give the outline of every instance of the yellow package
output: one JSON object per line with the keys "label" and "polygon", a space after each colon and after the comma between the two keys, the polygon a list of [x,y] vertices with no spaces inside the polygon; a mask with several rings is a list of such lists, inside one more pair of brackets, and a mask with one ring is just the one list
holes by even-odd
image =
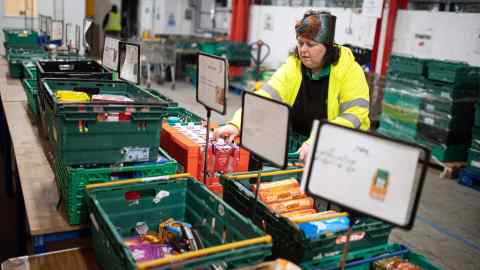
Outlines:
{"label": "yellow package", "polygon": [[77,103],[90,102],[90,98],[88,94],[84,92],[75,91],[67,90],[60,90],[55,93],[55,94],[60,103]]}

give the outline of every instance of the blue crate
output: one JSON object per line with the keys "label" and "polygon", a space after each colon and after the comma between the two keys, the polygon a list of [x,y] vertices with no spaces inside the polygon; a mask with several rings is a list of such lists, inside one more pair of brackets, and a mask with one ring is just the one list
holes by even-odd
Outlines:
{"label": "blue crate", "polygon": [[468,168],[465,168],[460,171],[458,175],[458,179],[457,180],[459,184],[469,187],[478,191],[480,191],[480,172],[477,172]]}

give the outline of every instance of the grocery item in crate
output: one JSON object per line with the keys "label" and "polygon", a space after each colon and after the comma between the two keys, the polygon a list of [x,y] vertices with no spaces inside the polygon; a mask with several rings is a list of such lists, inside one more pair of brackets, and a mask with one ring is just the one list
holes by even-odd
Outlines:
{"label": "grocery item in crate", "polygon": [[55,94],[56,97],[60,103],[85,103],[90,102],[90,97],[87,93],[79,91],[62,90],[58,90]]}
{"label": "grocery item in crate", "polygon": [[331,210],[328,211],[324,211],[320,212],[315,211],[314,213],[307,213],[296,215],[290,215],[289,218],[292,221],[296,223],[302,223],[306,222],[322,220],[339,217],[340,216],[347,216],[346,212],[341,213]]}
{"label": "grocery item in crate", "polygon": [[376,261],[374,264],[374,270],[419,270],[423,269],[399,257],[390,257],[392,258],[387,258],[382,260]]}
{"label": "grocery item in crate", "polygon": [[132,102],[136,101],[132,99],[122,95],[106,94],[95,94],[97,95],[92,95],[92,102],[101,102],[116,103],[120,103]]}
{"label": "grocery item in crate", "polygon": [[337,232],[343,231],[348,229],[349,225],[349,218],[345,216],[331,219],[317,221],[309,222],[298,224],[299,229],[303,231],[305,235],[308,239],[316,239],[326,234],[333,234]]}
{"label": "grocery item in crate", "polygon": [[314,206],[314,202],[313,198],[309,197],[298,199],[268,204],[267,203],[268,208],[275,212],[280,214],[293,211],[303,210],[308,209],[312,209]]}
{"label": "grocery item in crate", "polygon": [[317,213],[318,212],[314,209],[312,208],[310,209],[302,210],[287,212],[288,213],[283,213],[282,216],[288,218],[300,217],[308,215]]}
{"label": "grocery item in crate", "polygon": [[[208,163],[208,175],[213,176],[217,173],[224,173],[233,172],[238,164],[240,156],[240,148],[234,143],[229,143],[222,139],[218,139],[217,141],[213,141],[209,144]],[[191,123],[186,124],[188,125],[182,125],[178,123],[174,127],[184,135],[200,146],[200,160],[198,164],[200,172],[203,172],[206,135],[206,129],[202,125]],[[212,134],[210,134],[209,138],[213,138]]]}
{"label": "grocery item in crate", "polygon": [[159,223],[158,232],[150,230],[146,222],[137,222],[135,229],[137,235],[133,237],[129,237],[124,240],[124,244],[129,248],[133,256],[137,262],[151,260],[161,258],[168,256],[180,254],[184,252],[198,250],[201,245],[200,240],[193,235],[196,235],[192,229],[191,224],[177,221],[173,219],[168,219],[160,224]]}
{"label": "grocery item in crate", "polygon": [[171,255],[175,255],[173,248],[167,245],[158,245],[154,244],[146,243],[140,237],[136,236],[135,237],[127,238],[124,243],[130,250],[135,260],[139,262],[151,260]]}
{"label": "grocery item in crate", "polygon": [[265,203],[271,203],[291,200],[296,199],[298,199],[306,197],[305,193],[301,191],[299,186],[295,187],[280,187],[268,189],[265,189],[259,190],[259,198]]}
{"label": "grocery item in crate", "polygon": [[[297,180],[293,178],[291,178],[285,180],[267,183],[261,183],[260,186],[260,190],[258,191],[269,190],[267,189],[283,188],[298,187],[300,186]],[[254,193],[256,190],[256,184],[252,184],[251,187]]]}

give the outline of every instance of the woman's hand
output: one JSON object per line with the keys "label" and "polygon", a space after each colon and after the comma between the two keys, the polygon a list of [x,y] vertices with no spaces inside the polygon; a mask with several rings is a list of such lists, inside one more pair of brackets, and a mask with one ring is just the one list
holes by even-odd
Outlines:
{"label": "woman's hand", "polygon": [[239,135],[239,129],[235,126],[231,124],[226,124],[226,125],[219,127],[214,130],[214,139],[216,140],[219,138],[228,138],[229,143],[230,142],[234,141],[235,137]]}
{"label": "woman's hand", "polygon": [[299,153],[299,159],[302,161],[304,161],[307,157],[310,150],[310,144],[305,142],[301,146],[298,151]]}

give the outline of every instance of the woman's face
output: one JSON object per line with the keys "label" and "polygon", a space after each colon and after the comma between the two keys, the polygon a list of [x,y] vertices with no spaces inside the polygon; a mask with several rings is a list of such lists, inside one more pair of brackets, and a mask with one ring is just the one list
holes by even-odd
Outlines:
{"label": "woman's face", "polygon": [[313,70],[317,70],[322,69],[323,59],[326,53],[326,47],[322,44],[306,38],[299,37],[297,40],[297,45],[299,56],[303,64],[308,68]]}

